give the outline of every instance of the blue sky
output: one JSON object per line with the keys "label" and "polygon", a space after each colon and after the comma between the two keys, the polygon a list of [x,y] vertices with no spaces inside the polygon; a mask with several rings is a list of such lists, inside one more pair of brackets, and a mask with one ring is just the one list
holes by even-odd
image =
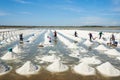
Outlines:
{"label": "blue sky", "polygon": [[19,25],[44,26],[74,26],[91,25],[100,25],[111,26],[113,25],[120,26],[120,0],[0,0],[0,24],[3,25]]}

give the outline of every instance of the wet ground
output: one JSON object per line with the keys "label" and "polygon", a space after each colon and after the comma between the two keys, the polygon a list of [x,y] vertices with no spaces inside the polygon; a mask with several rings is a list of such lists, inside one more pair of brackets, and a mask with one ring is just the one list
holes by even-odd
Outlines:
{"label": "wet ground", "polygon": [[40,74],[29,76],[25,77],[27,76],[21,76],[15,73],[14,70],[10,73],[6,75],[0,77],[0,80],[119,80],[120,78],[120,77],[112,78],[110,78],[104,77],[100,75],[94,76],[84,76],[77,74],[73,72],[71,71],[73,70],[66,71],[68,72],[60,73],[51,73],[47,71],[44,69],[43,69],[38,73]]}

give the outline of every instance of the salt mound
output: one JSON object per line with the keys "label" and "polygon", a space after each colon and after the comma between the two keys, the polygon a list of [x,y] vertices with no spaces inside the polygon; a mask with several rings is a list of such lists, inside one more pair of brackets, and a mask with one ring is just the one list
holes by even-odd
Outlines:
{"label": "salt mound", "polygon": [[88,40],[86,40],[83,44],[87,46],[91,46],[93,43]]}
{"label": "salt mound", "polygon": [[85,48],[81,47],[79,48],[80,52],[84,53],[88,52]]}
{"label": "salt mound", "polygon": [[71,53],[73,54],[69,54],[69,56],[77,58],[79,58],[79,54],[77,54]]}
{"label": "salt mound", "polygon": [[7,42],[11,42],[10,37],[9,39],[8,37]]}
{"label": "salt mound", "polygon": [[27,61],[24,65],[16,70],[16,74],[17,73],[21,75],[26,75],[37,74],[41,67],[33,64],[31,61]]}
{"label": "salt mound", "polygon": [[23,51],[20,46],[16,45],[13,50],[13,52],[18,53],[22,53]]}
{"label": "salt mound", "polygon": [[71,54],[69,54],[69,56],[79,58],[80,52],[79,50],[74,50],[74,52],[73,50]]}
{"label": "salt mound", "polygon": [[1,45],[7,43],[7,42],[8,41],[4,40],[0,42]]}
{"label": "salt mound", "polygon": [[68,70],[70,68],[68,66],[61,63],[61,61],[55,61],[55,62],[48,66],[47,69],[48,71],[53,72],[63,72]]}
{"label": "salt mound", "polygon": [[78,49],[79,47],[74,43],[72,43],[72,44],[67,47],[73,49]]}
{"label": "salt mound", "polygon": [[14,37],[9,38],[12,40],[15,40]]}
{"label": "salt mound", "polygon": [[118,56],[120,56],[120,52],[119,52],[115,49],[111,49],[105,52],[105,53],[109,55]]}
{"label": "salt mound", "polygon": [[31,41],[35,38],[33,36],[29,38],[28,41]]}
{"label": "salt mound", "polygon": [[2,75],[6,74],[11,71],[12,67],[5,65],[1,63],[0,64],[0,75]]}
{"label": "salt mound", "polygon": [[101,61],[97,59],[95,58],[97,57],[87,57],[83,58],[79,61],[82,62],[83,62],[87,64],[92,64],[96,65],[97,64],[101,64]]}
{"label": "salt mound", "polygon": [[112,77],[119,76],[120,76],[120,71],[114,67],[111,63],[107,62],[105,63],[104,63],[101,65],[97,67],[97,70],[102,74],[106,76]]}
{"label": "salt mound", "polygon": [[97,42],[101,44],[105,44],[107,42],[102,39],[98,39]]}
{"label": "salt mound", "polygon": [[108,50],[104,45],[100,45],[94,49],[98,50],[102,50],[103,51]]}
{"label": "salt mound", "polygon": [[27,40],[31,43],[34,41],[35,37],[33,36],[31,37]]}
{"label": "salt mound", "polygon": [[19,56],[13,52],[8,52],[2,57],[1,58],[1,59],[6,60],[13,60],[19,58]]}
{"label": "salt mound", "polygon": [[87,75],[95,75],[95,69],[91,67],[84,63],[81,63],[77,65],[73,68],[75,72],[79,74],[85,75],[89,76]]}
{"label": "salt mound", "polygon": [[52,50],[51,50],[47,53],[54,54],[57,52]]}
{"label": "salt mound", "polygon": [[59,58],[61,57],[59,57],[54,54],[50,55],[51,56],[47,55],[49,56],[45,56],[41,59],[44,61],[49,62],[53,62],[61,59]]}
{"label": "salt mound", "polygon": [[12,37],[15,39],[13,40],[17,40],[18,39],[17,36]]}
{"label": "salt mound", "polygon": [[117,57],[118,60],[120,60],[120,57]]}
{"label": "salt mound", "polygon": [[39,47],[42,47],[40,48],[44,47],[43,43],[39,43]]}
{"label": "salt mound", "polygon": [[75,37],[74,38],[76,41],[81,42],[83,40],[81,38]]}

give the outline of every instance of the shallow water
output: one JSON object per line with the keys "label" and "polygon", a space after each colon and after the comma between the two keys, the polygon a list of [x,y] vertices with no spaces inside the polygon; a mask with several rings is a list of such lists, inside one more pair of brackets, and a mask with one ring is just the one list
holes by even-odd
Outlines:
{"label": "shallow water", "polygon": [[14,70],[7,74],[3,76],[0,76],[0,80],[119,80],[120,78],[120,77],[110,78],[104,77],[101,75],[97,74],[97,76],[83,76],[75,73],[71,70],[67,71],[68,72],[57,73],[53,73],[49,72],[44,69],[40,70],[39,74],[28,76],[22,76],[15,73]]}
{"label": "shallow water", "polygon": [[[0,75],[0,80],[119,80],[120,78],[120,77],[115,77],[111,78],[105,77],[102,75],[101,75],[97,72],[95,76],[86,76],[80,75],[75,73],[72,69],[73,66],[79,63],[79,59],[77,58],[71,57],[67,55],[71,53],[70,49],[68,49],[61,41],[60,42],[58,38],[53,40],[54,46],[55,47],[48,47],[42,48],[38,47],[39,42],[44,41],[43,37],[45,32],[44,32],[40,35],[39,35],[37,39],[32,43],[31,44],[27,43],[21,44],[21,47],[25,48],[24,47],[26,44],[27,46],[24,53],[21,54],[21,55],[23,58],[19,60],[13,61],[2,61],[5,62],[9,65],[13,67],[13,70],[9,73],[5,75],[1,76]],[[49,50],[53,50],[57,51],[56,55],[58,55],[63,59],[61,59],[63,63],[68,65],[70,67],[69,71],[64,72],[60,73],[52,73],[46,70],[46,67],[50,64],[52,63],[40,63],[40,60],[36,60],[35,56],[43,57],[41,56],[45,55],[48,55]],[[40,65],[41,67],[42,65],[42,69],[41,69],[38,74],[29,76],[22,76],[16,73],[15,70],[24,64],[27,60],[29,60],[36,64]],[[97,51],[92,48],[88,48],[89,52],[85,54],[81,53],[80,58],[82,58],[86,56],[90,57],[93,56],[97,56],[99,60],[100,59],[103,62],[109,61],[111,63],[117,68],[120,70],[120,61],[115,59],[112,57],[110,57],[104,54],[103,53],[102,51],[100,52]],[[6,51],[7,53],[6,49],[15,45],[16,44],[18,44],[18,42],[15,42],[9,45],[4,47],[5,48],[0,48],[1,52],[0,55],[1,57]],[[26,39],[30,37],[29,35],[27,38],[26,36]],[[68,37],[65,38],[69,39]],[[82,46],[86,47],[85,45]]]}

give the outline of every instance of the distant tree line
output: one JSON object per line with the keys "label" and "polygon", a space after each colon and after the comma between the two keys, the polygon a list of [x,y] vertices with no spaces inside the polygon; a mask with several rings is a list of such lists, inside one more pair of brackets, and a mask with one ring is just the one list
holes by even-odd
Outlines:
{"label": "distant tree line", "polygon": [[2,29],[9,28],[70,28],[68,29],[77,28],[92,28],[90,27],[99,28],[106,28],[104,27],[109,28],[120,28],[120,26],[99,26],[95,25],[91,26],[10,26],[6,25],[8,26],[4,25],[0,25],[0,28],[4,28]]}

